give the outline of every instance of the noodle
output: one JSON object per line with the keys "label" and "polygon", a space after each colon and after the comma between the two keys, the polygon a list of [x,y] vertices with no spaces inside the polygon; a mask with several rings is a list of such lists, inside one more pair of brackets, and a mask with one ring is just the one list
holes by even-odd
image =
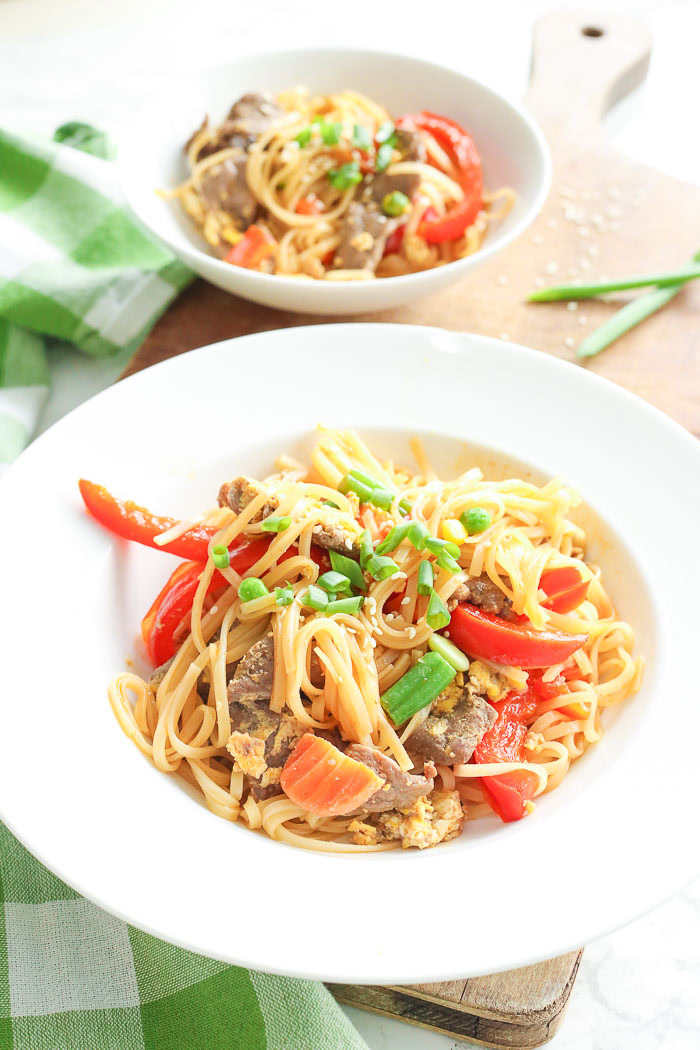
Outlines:
{"label": "noodle", "polygon": [[[161,191],[162,196],[176,198],[216,253],[225,259],[242,240],[253,221],[262,238],[260,253],[234,255],[229,261],[261,271],[307,279],[354,281],[412,273],[464,258],[480,248],[491,224],[502,220],[516,199],[510,187],[483,192],[475,202],[475,210],[447,235],[430,244],[420,232],[421,224],[445,217],[465,199],[465,183],[456,158],[429,130],[412,124],[419,114],[400,122],[401,134],[413,136],[410,150],[394,135],[387,142],[391,155],[380,163],[378,134],[383,127],[393,128],[390,115],[382,106],[358,92],[347,90],[326,96],[313,96],[301,87],[272,96],[244,96],[220,126],[210,126],[206,120],[185,148],[190,174],[177,188]],[[375,200],[372,206],[386,230],[380,235],[370,220],[359,235],[367,242],[355,252],[341,250],[355,228],[345,232],[351,205],[362,200],[367,207],[373,179],[385,179],[383,185],[401,187],[411,180],[412,191],[400,219],[395,211],[383,211],[383,200]],[[244,108],[257,98],[260,110],[252,126]],[[397,241],[386,238],[403,223],[406,235]],[[353,176],[347,183],[335,173],[353,167]],[[355,137],[359,127],[367,138],[361,149]],[[343,262],[346,254],[358,263],[350,266]]]}
{"label": "noodle", "polygon": [[[496,683],[504,696],[528,696],[533,675],[544,687],[525,724],[522,756],[514,761],[437,762],[440,789],[426,798],[438,808],[447,796],[458,799],[468,821],[492,812],[484,785],[492,777],[532,774],[535,797],[557,788],[575,760],[602,737],[604,710],[623,701],[639,689],[644,661],[633,655],[634,635],[631,626],[618,618],[597,567],[581,557],[585,534],[568,516],[581,500],[559,478],[541,486],[515,478],[494,483],[474,467],[453,480],[440,480],[417,439],[411,443],[417,474],[377,459],[355,432],[320,429],[309,467],[281,458],[278,472],[260,482],[238,514],[219,507],[191,520],[213,524],[217,531],[209,546],[269,535],[269,547],[243,575],[261,579],[269,592],[245,601],[238,594],[241,574],[226,568],[213,606],[207,592],[215,569],[211,559],[204,565],[179,647],[153,685],[131,672],[118,673],[109,687],[109,702],[123,731],[160,771],[179,774],[198,790],[213,813],[291,845],[328,852],[363,852],[396,848],[399,839],[371,838],[377,827],[412,819],[397,811],[370,825],[349,817],[318,817],[286,796],[273,776],[271,796],[255,796],[250,775],[228,747],[234,738],[228,687],[236,665],[255,644],[271,636],[275,652],[268,715],[301,733],[313,731],[378,750],[405,774],[415,768],[411,740],[432,713],[430,702],[397,728],[388,716],[380,698],[426,654],[433,630],[426,620],[427,598],[418,591],[418,572],[425,556],[410,542],[399,542],[391,552],[396,572],[372,582],[358,611],[326,615],[303,603],[309,587],[319,581],[318,546],[321,530],[343,525],[349,544],[366,526],[375,542],[403,520],[399,504],[411,503],[411,520],[422,523],[438,538],[446,525],[475,507],[488,510],[490,524],[460,544],[459,573],[435,564],[434,592],[448,608],[456,589],[473,577],[488,581],[533,627],[586,638],[573,655],[536,673],[483,660],[470,662],[468,682]],[[573,567],[588,587],[577,608],[558,612],[545,605],[544,573]],[[351,470],[361,471],[395,494],[389,510],[360,503],[354,493],[336,488]],[[281,532],[264,533],[260,521],[272,506],[274,515],[291,519]],[[290,588],[289,604],[278,604],[275,587]],[[456,679],[459,689],[467,687],[467,672]],[[176,525],[165,535],[182,536]]]}

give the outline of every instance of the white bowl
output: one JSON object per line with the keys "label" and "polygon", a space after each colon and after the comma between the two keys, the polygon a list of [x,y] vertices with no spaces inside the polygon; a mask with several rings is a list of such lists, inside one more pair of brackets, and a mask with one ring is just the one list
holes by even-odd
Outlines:
{"label": "white bowl", "polygon": [[[248,55],[188,76],[176,71],[162,93],[136,115],[121,142],[117,162],[124,195],[139,219],[196,273],[222,288],[253,301],[291,311],[331,315],[381,310],[429,294],[460,278],[512,241],[531,223],[541,207],[549,187],[551,166],[548,148],[540,130],[525,111],[482,84],[460,73],[416,58],[384,52],[349,49],[309,49]],[[301,84],[323,94],[352,87],[385,104],[393,115],[427,108],[455,119],[472,133],[483,161],[485,186],[492,189],[508,184],[515,190],[518,200],[508,216],[490,230],[482,249],[468,258],[430,270],[404,276],[358,282],[302,281],[296,278],[264,274],[233,266],[213,256],[199,233],[183,213],[177,201],[160,199],[155,190],[176,186],[187,174],[182,146],[207,113],[215,121],[222,119],[234,101],[247,91],[268,89],[274,92]]]}
{"label": "white bowl", "polygon": [[[197,952],[260,969],[339,981],[405,983],[462,977],[527,964],[580,946],[647,910],[700,872],[700,841],[696,832],[697,754],[700,714],[692,668],[700,631],[697,523],[700,518],[700,444],[645,402],[592,374],[543,354],[494,340],[415,326],[349,324],[295,328],[232,340],[181,356],[115,385],[66,417],[27,449],[0,484],[0,636],[4,641],[0,702],[0,817],[34,854],[80,892],[129,922]],[[133,651],[139,620],[176,562],[170,555],[115,541],[84,513],[75,482],[83,475],[158,511],[185,516],[211,503],[221,481],[238,471],[265,472],[282,449],[304,453],[317,421],[357,427],[382,454],[408,462],[407,435],[424,434],[428,453],[447,475],[478,461],[488,473],[562,475],[579,488],[588,506],[589,557],[600,563],[618,612],[632,624],[648,665],[640,693],[610,713],[603,739],[576,762],[560,787],[539,799],[533,816],[507,826],[494,818],[471,822],[459,838],[435,849],[355,856],[312,853],[275,842],[211,814],[179,779],[159,773],[122,733],[107,702],[106,684]],[[352,361],[329,401],[327,373],[317,365],[330,344],[338,360]]]}

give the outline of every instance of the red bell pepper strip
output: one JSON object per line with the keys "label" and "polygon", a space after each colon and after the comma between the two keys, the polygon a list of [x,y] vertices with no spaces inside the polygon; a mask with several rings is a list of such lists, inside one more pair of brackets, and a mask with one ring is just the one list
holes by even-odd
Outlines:
{"label": "red bell pepper strip", "polygon": [[[528,730],[527,724],[534,715],[540,700],[531,689],[521,695],[512,695],[494,705],[498,713],[497,718],[490,730],[485,734],[473,755],[473,761],[478,764],[525,761],[524,743]],[[527,802],[533,798],[539,782],[537,776],[529,771],[523,770],[483,778],[482,783],[492,807],[505,823],[518,820],[524,815]]]}
{"label": "red bell pepper strip", "polygon": [[322,213],[324,209],[323,202],[313,194],[300,198],[296,208],[296,212],[301,215],[310,216],[318,215]]}
{"label": "red bell pepper strip", "polygon": [[422,129],[432,135],[438,143],[452,158],[458,170],[458,180],[464,195],[461,201],[456,204],[444,215],[435,219],[424,217],[418,228],[418,234],[430,243],[439,243],[458,239],[473,222],[482,206],[482,169],[480,157],[471,136],[457,123],[445,117],[423,111],[401,117],[396,121],[397,127]]}
{"label": "red bell pepper strip", "polygon": [[224,258],[224,261],[244,268],[257,269],[267,256],[274,252],[277,242],[264,228],[256,225],[251,225],[237,244],[233,246]]}
{"label": "red bell pepper strip", "polygon": [[543,607],[558,613],[566,613],[576,608],[585,600],[590,582],[584,579],[575,567],[564,566],[544,572],[540,580],[540,587],[549,597],[541,603]]}
{"label": "red bell pepper strip", "polygon": [[[179,565],[173,572],[142,621],[141,632],[151,661],[157,667],[169,660],[176,652],[175,632],[184,619],[191,610],[200,577],[205,566],[202,562],[190,561]],[[207,589],[207,594],[223,589],[228,585],[219,573],[215,572]]]}
{"label": "red bell pepper strip", "polygon": [[404,223],[396,228],[389,236],[387,239],[384,251],[383,256],[390,254],[397,254],[400,250],[406,230],[406,224]]}
{"label": "red bell pepper strip", "polygon": [[465,602],[459,603],[452,614],[450,625],[450,640],[470,656],[487,659],[493,662],[525,668],[544,668],[563,662],[582,646],[588,638],[585,634],[573,635],[550,630],[539,630],[519,624],[512,623]]}

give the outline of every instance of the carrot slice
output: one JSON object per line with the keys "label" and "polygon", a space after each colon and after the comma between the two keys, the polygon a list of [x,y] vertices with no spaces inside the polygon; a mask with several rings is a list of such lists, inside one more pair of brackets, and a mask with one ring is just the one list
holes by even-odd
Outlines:
{"label": "carrot slice", "polygon": [[384,784],[384,780],[362,763],[348,757],[332,744],[323,738],[307,733],[300,739],[283,768],[280,781],[282,789],[291,800],[309,812],[322,816],[336,816],[350,813],[362,805]]}

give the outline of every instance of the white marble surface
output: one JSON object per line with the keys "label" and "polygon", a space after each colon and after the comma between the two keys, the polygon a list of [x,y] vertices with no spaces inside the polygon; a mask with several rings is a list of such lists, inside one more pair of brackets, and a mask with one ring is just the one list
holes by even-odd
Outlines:
{"label": "white marble surface", "polygon": [[[131,110],[158,85],[160,72],[191,66],[244,50],[305,43],[368,44],[412,52],[460,66],[513,97],[521,96],[528,78],[530,28],[536,15],[554,6],[585,9],[584,4],[555,4],[540,0],[492,0],[487,6],[468,0],[432,0],[431,5],[357,0],[350,6],[312,0],[267,0],[263,5],[230,0],[25,0],[0,0],[0,122],[19,131],[49,134],[59,123],[76,118],[94,122],[118,135]],[[550,1045],[557,1050],[694,1050],[700,1046],[700,882],[696,883],[648,916],[588,947],[563,1028]],[[647,83],[610,115],[607,126],[616,147],[692,182],[700,180],[700,153],[697,136],[695,76],[700,7],[696,0],[608,2],[598,6],[643,16],[654,32],[655,51]],[[54,352],[52,366],[54,388],[42,422],[42,429],[118,376],[123,361],[93,362],[63,348]],[[347,1011],[373,1050],[453,1050],[466,1044],[355,1010]],[[572,901],[576,894],[575,864],[571,864]],[[586,14],[586,21],[595,21],[595,5]]]}

